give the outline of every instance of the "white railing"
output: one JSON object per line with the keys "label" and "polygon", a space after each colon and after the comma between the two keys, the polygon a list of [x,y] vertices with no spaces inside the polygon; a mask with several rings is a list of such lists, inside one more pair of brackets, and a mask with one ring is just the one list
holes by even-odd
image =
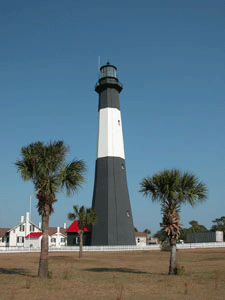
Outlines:
{"label": "white railing", "polygon": [[[83,250],[84,252],[88,252],[93,251],[93,252],[106,251],[135,251],[140,250],[144,251],[149,250],[160,250],[161,246],[159,245],[150,245],[142,247],[141,246],[137,246],[133,245],[135,246],[83,246]],[[32,248],[12,247],[0,247],[0,253],[23,253],[36,252],[40,252],[40,248]],[[63,247],[55,248],[57,247],[51,247],[49,248],[49,252],[78,252],[79,250],[79,246],[67,246]]]}
{"label": "white railing", "polygon": [[[83,246],[83,250],[84,252],[87,251],[87,252],[91,251],[95,252],[104,251],[132,251],[143,250],[141,251],[150,250],[160,250],[161,246],[159,245],[152,245],[144,246],[144,247],[133,245],[135,246]],[[79,251],[79,246],[68,246],[62,248],[52,249],[49,251]]]}
{"label": "white railing", "polygon": [[214,248],[225,247],[225,242],[212,242],[210,243],[191,243],[177,244],[177,249],[189,249],[210,248]]}
{"label": "white railing", "polygon": [[[83,246],[83,250],[84,252],[88,252],[92,251],[94,252],[107,251],[144,251],[159,250],[161,249],[161,245],[148,245],[143,247],[139,246]],[[225,242],[213,242],[211,243],[193,243],[177,244],[177,249],[191,249],[208,248],[212,248],[225,247]],[[33,248],[13,247],[0,247],[0,254],[3,253],[23,253],[36,252],[40,252],[40,248]],[[49,252],[78,252],[79,250],[79,246],[66,246],[58,248],[53,247],[49,248]]]}

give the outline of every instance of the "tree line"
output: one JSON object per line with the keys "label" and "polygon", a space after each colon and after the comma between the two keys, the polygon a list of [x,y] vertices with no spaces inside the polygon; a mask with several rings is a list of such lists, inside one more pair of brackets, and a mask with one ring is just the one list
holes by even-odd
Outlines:
{"label": "tree line", "polygon": [[[182,241],[186,242],[186,239],[187,233],[207,232],[223,231],[224,236],[225,238],[225,216],[222,216],[222,217],[212,220],[213,225],[212,225],[210,229],[208,229],[203,225],[199,224],[198,221],[194,220],[190,221],[189,223],[191,226],[187,228],[182,227],[181,229],[181,233],[179,239],[180,240],[184,240]],[[164,229],[160,229],[152,236],[156,238],[157,238],[162,242],[166,240],[167,238],[167,236],[163,230]]]}

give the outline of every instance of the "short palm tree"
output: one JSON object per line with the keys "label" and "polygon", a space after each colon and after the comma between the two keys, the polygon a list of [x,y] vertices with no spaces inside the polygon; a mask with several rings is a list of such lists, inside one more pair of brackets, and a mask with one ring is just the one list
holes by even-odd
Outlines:
{"label": "short palm tree", "polygon": [[152,176],[151,178],[149,177],[144,178],[140,184],[141,188],[140,192],[143,192],[145,196],[150,196],[153,202],[157,201],[161,203],[161,207],[163,215],[163,221],[161,225],[166,233],[169,239],[171,251],[170,259],[169,274],[177,274],[176,244],[177,240],[180,235],[181,231],[181,226],[179,213],[181,204],[184,203],[188,203],[193,206],[199,202],[204,201],[207,197],[207,190],[206,185],[202,182],[194,175],[190,173],[186,172],[182,173],[176,169],[171,170],[165,170]]}
{"label": "short palm tree", "polygon": [[69,149],[62,141],[57,141],[53,142],[49,142],[46,146],[41,142],[35,142],[21,149],[21,160],[17,160],[15,164],[24,181],[32,181],[34,184],[38,201],[37,207],[38,211],[42,218],[42,237],[40,258],[38,274],[39,277],[48,277],[48,236],[49,218],[53,210],[53,204],[57,201],[56,194],[65,188],[68,196],[74,191],[77,191],[80,186],[84,182],[84,178],[83,174],[85,170],[85,163],[81,160],[74,160],[68,164],[66,161],[66,155]]}
{"label": "short palm tree", "polygon": [[191,226],[191,228],[195,237],[195,241],[197,244],[197,230],[199,226],[198,222],[194,220],[190,221],[189,223]]}
{"label": "short palm tree", "polygon": [[151,230],[150,230],[146,228],[144,231],[144,232],[146,235],[146,242],[148,242],[148,239],[151,233]]}
{"label": "short palm tree", "polygon": [[83,237],[85,230],[86,227],[90,228],[91,225],[93,225],[97,224],[98,217],[96,212],[92,209],[90,208],[86,208],[83,206],[80,207],[80,208],[77,206],[73,206],[74,212],[68,214],[68,219],[72,221],[78,219],[78,225],[79,229],[78,233],[80,238],[80,247],[79,258],[83,257],[82,256],[83,238]]}

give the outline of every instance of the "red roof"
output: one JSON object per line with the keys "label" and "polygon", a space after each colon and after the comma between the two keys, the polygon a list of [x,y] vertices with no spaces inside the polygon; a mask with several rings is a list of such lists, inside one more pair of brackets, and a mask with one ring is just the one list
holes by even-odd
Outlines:
{"label": "red roof", "polygon": [[0,228],[0,237],[4,236],[10,229],[11,228]]}
{"label": "red roof", "polygon": [[[53,235],[53,234],[57,233],[57,227],[50,227],[49,226],[48,231],[49,236]],[[64,235],[66,235],[65,230],[64,228],[60,228],[60,233]]]}
{"label": "red roof", "polygon": [[146,237],[146,233],[142,232],[135,232],[135,237]]}
{"label": "red roof", "polygon": [[[71,232],[69,233],[74,232],[78,232],[79,230],[78,224],[78,220],[76,220],[67,228],[66,233]],[[86,226],[89,228],[84,228],[84,231],[87,232],[91,230],[91,227],[90,226]]]}
{"label": "red roof", "polygon": [[[26,238],[39,238],[42,234],[42,232],[32,232],[25,237]],[[50,236],[56,233],[57,233],[57,227],[49,227],[48,230],[48,235]],[[64,228],[60,228],[60,233],[64,235],[66,235],[65,230]]]}
{"label": "red roof", "polygon": [[26,238],[39,238],[42,234],[42,232],[32,232],[25,237]]}

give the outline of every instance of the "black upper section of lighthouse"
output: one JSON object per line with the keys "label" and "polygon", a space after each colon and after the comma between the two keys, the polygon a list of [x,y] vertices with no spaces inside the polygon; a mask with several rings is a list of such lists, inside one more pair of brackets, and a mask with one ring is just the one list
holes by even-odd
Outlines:
{"label": "black upper section of lighthouse", "polygon": [[116,72],[117,68],[109,63],[110,62],[106,62],[108,63],[100,68],[101,73],[98,82],[95,87],[95,91],[99,94],[99,105],[98,109],[101,109],[109,107],[114,108],[120,109],[119,96],[119,94],[122,90],[122,86],[118,79],[117,80]]}

